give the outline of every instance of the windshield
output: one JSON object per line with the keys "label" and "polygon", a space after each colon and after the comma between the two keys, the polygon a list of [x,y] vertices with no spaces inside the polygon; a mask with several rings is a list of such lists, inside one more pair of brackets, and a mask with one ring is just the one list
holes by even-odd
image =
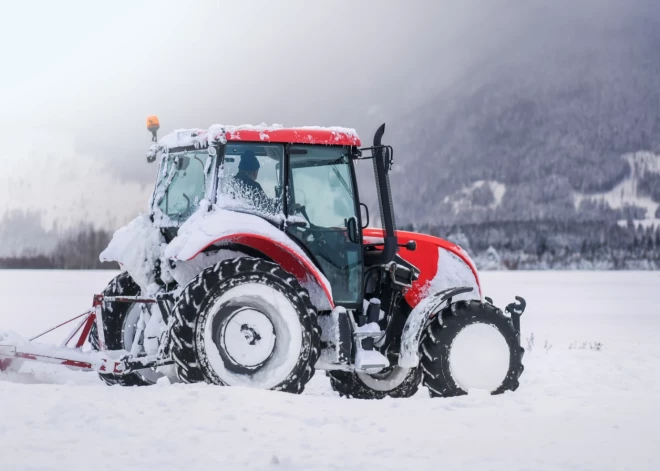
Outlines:
{"label": "windshield", "polygon": [[215,157],[208,154],[207,149],[168,154],[163,157],[159,171],[159,178],[154,196],[155,206],[161,213],[174,222],[179,223],[188,218],[197,208],[200,202],[205,196],[207,185]]}
{"label": "windshield", "polygon": [[282,164],[284,152],[282,144],[272,144],[236,143],[232,142],[225,147],[225,157],[220,180],[217,205],[224,208],[256,214],[269,219],[276,219],[282,216]]}

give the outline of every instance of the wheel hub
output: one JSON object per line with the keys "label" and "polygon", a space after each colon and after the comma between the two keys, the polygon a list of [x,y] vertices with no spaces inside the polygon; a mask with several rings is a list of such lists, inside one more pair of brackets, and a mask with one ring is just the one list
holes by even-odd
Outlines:
{"label": "wheel hub", "polygon": [[221,336],[222,346],[230,360],[239,366],[250,368],[257,368],[269,359],[274,350],[276,338],[274,326],[268,317],[262,312],[252,308],[244,308],[233,313],[226,322]]}

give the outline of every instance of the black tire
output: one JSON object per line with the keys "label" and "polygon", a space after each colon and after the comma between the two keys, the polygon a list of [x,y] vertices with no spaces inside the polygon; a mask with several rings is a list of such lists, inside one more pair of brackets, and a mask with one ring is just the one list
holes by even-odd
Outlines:
{"label": "black tire", "polygon": [[[171,350],[178,378],[187,383],[202,382],[221,385],[241,384],[251,387],[258,387],[300,394],[314,373],[314,367],[320,355],[320,330],[317,323],[316,310],[310,300],[307,290],[301,287],[296,278],[274,263],[259,258],[244,257],[223,261],[202,271],[182,290],[173,313],[175,319],[171,334]],[[255,330],[254,325],[242,324],[240,333],[251,346],[268,341],[261,338],[271,338],[270,355],[257,364],[247,365],[234,359],[228,346],[236,336],[226,335],[228,327],[239,314],[248,311],[267,320],[271,325],[264,330]],[[289,331],[293,317],[300,328],[300,347],[295,364],[283,366],[279,378],[261,381],[268,369],[279,362],[293,362],[285,338],[290,337],[297,342],[298,331]],[[242,293],[242,286],[248,283],[262,285],[262,293],[257,290],[247,295]],[[271,297],[259,295],[265,292],[287,303],[284,308],[273,309]],[[236,292],[240,298],[232,298]]]}
{"label": "black tire", "polygon": [[[135,304],[116,302],[106,302],[102,313],[104,326],[104,336],[107,350],[119,350],[126,349],[124,342],[124,334],[127,316]],[[128,273],[123,272],[112,280],[101,294],[105,296],[140,296],[141,290]],[[99,373],[99,377],[108,385],[133,386],[148,386],[154,384],[138,372],[134,372],[126,375],[118,375]],[[99,338],[96,323],[94,323],[90,331],[89,342],[94,350],[99,350]]]}
{"label": "black tire", "polygon": [[458,334],[466,327],[475,324],[486,324],[496,329],[503,337],[507,344],[510,353],[508,370],[499,387],[492,390],[490,394],[499,394],[508,390],[513,391],[519,387],[519,378],[523,371],[522,358],[524,350],[520,345],[519,334],[514,328],[510,318],[506,317],[501,310],[492,305],[474,301],[460,301],[445,309],[426,327],[420,347],[421,365],[424,377],[423,381],[432,397],[449,397],[468,394],[457,382],[452,375],[450,363],[450,354],[453,343]]}
{"label": "black tire", "polygon": [[[365,373],[361,373],[342,371],[329,371],[328,374],[332,389],[337,392],[343,397],[361,399],[381,399],[388,396],[395,398],[405,398],[413,396],[418,390],[422,377],[422,373],[420,368],[406,369],[396,366],[385,369],[383,372],[375,374],[369,375]],[[398,374],[404,375],[400,381],[396,381],[394,387],[390,389],[391,385],[386,382],[389,379]]]}

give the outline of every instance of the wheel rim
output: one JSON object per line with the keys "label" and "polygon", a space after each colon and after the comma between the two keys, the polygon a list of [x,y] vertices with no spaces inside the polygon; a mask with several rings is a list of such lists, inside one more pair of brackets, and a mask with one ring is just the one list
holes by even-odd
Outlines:
{"label": "wheel rim", "polygon": [[251,369],[255,369],[261,366],[270,358],[274,351],[276,340],[276,336],[274,327],[268,316],[259,310],[248,308],[239,308],[229,315],[227,320],[223,325],[224,329],[218,329],[215,343],[225,350],[229,359],[233,361],[236,365]]}
{"label": "wheel rim", "polygon": [[[244,283],[226,291],[214,301],[202,326],[204,331],[198,333],[198,338],[202,340],[209,365],[220,382],[232,386],[244,386],[265,389],[270,389],[285,381],[294,369],[303,351],[303,331],[297,311],[285,295],[277,289],[261,283]],[[247,347],[255,338],[255,332],[262,338],[252,346]]]}
{"label": "wheel rim", "polygon": [[510,350],[505,338],[494,325],[483,323],[475,323],[466,326],[458,332],[450,347],[449,363],[451,375],[458,386],[466,392],[472,389],[487,390],[491,392],[497,389],[504,381],[508,372],[510,363]]}
{"label": "wheel rim", "polygon": [[361,382],[371,389],[382,392],[386,392],[391,391],[403,384],[411,369],[397,366],[394,367],[388,368],[378,373],[370,374],[358,372],[357,375]]}

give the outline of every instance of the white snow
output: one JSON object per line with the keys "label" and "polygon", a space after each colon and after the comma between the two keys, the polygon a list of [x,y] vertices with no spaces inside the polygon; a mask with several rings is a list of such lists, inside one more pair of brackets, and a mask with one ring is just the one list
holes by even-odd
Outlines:
{"label": "white snow", "polygon": [[[254,283],[246,283],[227,291],[217,299],[206,321],[203,339],[209,361],[218,377],[226,384],[233,386],[249,386],[261,388],[272,388],[284,381],[292,371],[298,360],[302,346],[302,332],[297,313],[291,304],[281,292],[264,284]],[[261,312],[276,312],[280,314],[262,320],[260,325],[253,325],[264,338],[264,343],[256,342],[252,349],[246,348],[239,349],[235,340],[224,346],[229,353],[242,351],[240,358],[233,357],[240,365],[252,366],[266,359],[272,350],[272,355],[266,366],[250,376],[235,374],[226,368],[218,350],[214,344],[213,321],[219,308],[232,303],[234,300],[250,305]],[[268,350],[268,343],[273,340],[274,349]],[[266,333],[268,328],[273,329],[270,334]],[[244,336],[240,340],[246,340]]]}
{"label": "white snow", "polygon": [[100,255],[100,261],[117,261],[122,268],[129,272],[134,281],[139,285],[144,293],[148,294],[157,290],[153,271],[156,261],[160,259],[165,241],[158,228],[152,224],[147,214],[141,214],[127,225],[117,230],[108,246]]}
{"label": "white snow", "polygon": [[[501,308],[518,294],[526,297],[529,308],[522,318],[525,369],[518,392],[495,396],[475,393],[452,399],[429,399],[425,389],[411,399],[367,401],[341,399],[330,389],[328,379],[319,371],[302,396],[244,388],[160,383],[150,388],[105,387],[94,375],[54,366],[24,363],[25,375],[0,375],[0,462],[3,470],[150,470],[154,469],[407,470],[652,470],[660,469],[656,417],[660,412],[660,272],[486,272],[481,274],[484,290]],[[116,272],[0,271],[0,329],[13,330],[26,337],[88,309],[94,292],[100,292]],[[53,344],[62,340],[52,333]],[[532,351],[527,346],[534,334]]]}
{"label": "white snow", "polygon": [[[282,125],[278,124],[268,125],[263,123],[259,125],[246,124],[240,125],[227,125],[217,124],[210,126],[208,130],[196,128],[188,129],[178,129],[165,135],[158,140],[158,144],[170,148],[190,146],[201,147],[206,147],[214,140],[220,140],[225,143],[227,134],[231,140],[241,140],[241,132],[246,131],[251,131],[260,133],[260,139],[264,140],[269,138],[269,132],[285,129]],[[337,141],[343,136],[359,139],[355,129],[336,126],[327,127],[313,126],[295,126],[297,127],[288,128],[299,132],[303,134],[307,131],[318,131],[322,130],[332,132]]]}
{"label": "white snow", "polygon": [[463,390],[480,389],[489,392],[496,390],[504,381],[509,367],[510,357],[510,352],[505,339],[497,329],[488,324],[473,324],[465,327],[458,333],[451,345],[449,360],[451,375],[457,383]]}
{"label": "white snow", "polygon": [[494,198],[493,202],[484,207],[493,210],[499,207],[506,191],[506,184],[494,180],[478,180],[450,195],[445,197],[443,200],[444,203],[451,203],[452,209],[455,213],[468,210],[473,208],[472,195],[475,190],[485,187],[490,189]]}
{"label": "white snow", "polygon": [[365,350],[359,347],[355,356],[355,365],[357,369],[369,372],[372,372],[376,373],[385,368],[390,366],[389,359],[377,350]]}
{"label": "white snow", "polygon": [[[623,156],[629,163],[631,170],[631,174],[611,190],[606,192],[585,194],[577,192],[574,193],[574,201],[577,209],[583,199],[590,199],[596,201],[605,201],[612,209],[620,209],[627,205],[635,205],[646,209],[646,218],[643,220],[635,220],[635,225],[641,223],[644,227],[660,225],[660,219],[655,219],[655,213],[660,204],[654,201],[649,197],[638,193],[638,180],[648,172],[656,173],[660,174],[660,156],[649,152],[638,152]],[[626,224],[626,220],[619,222],[622,224]]]}
{"label": "white snow", "polygon": [[171,132],[158,139],[158,144],[169,148],[186,147],[193,146],[197,148],[207,147],[210,143],[216,140],[222,143],[226,143],[225,128],[221,125],[213,125],[208,130],[195,128],[187,129],[178,129]]}
{"label": "white snow", "polygon": [[[189,260],[201,250],[218,239],[246,233],[266,237],[290,250],[303,260],[307,261],[310,266],[314,266],[308,256],[287,236],[283,232],[259,217],[248,214],[229,211],[219,208],[215,208],[211,211],[197,211],[180,227],[176,238],[170,242],[164,253],[166,257],[177,260]],[[318,282],[310,279],[301,284],[309,291],[312,302],[319,310],[330,310],[331,306],[325,293],[320,287]],[[331,293],[330,284],[323,274],[317,270],[318,280],[329,293]]]}

